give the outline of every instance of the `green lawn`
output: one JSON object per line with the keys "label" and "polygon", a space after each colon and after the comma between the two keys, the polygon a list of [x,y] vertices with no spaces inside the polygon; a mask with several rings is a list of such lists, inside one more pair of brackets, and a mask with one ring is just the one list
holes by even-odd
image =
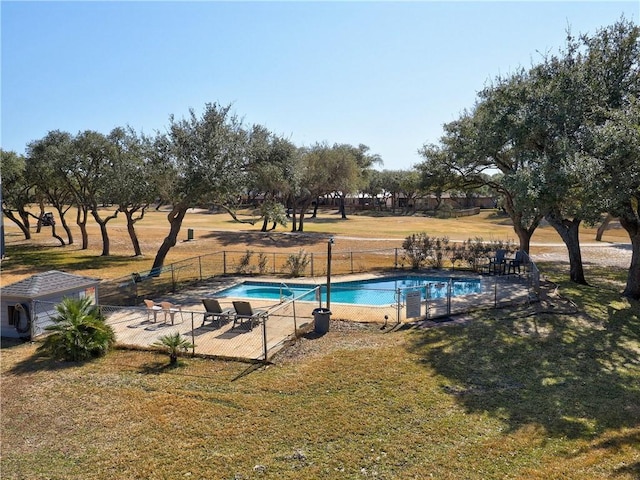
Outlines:
{"label": "green lawn", "polygon": [[[640,305],[620,298],[617,287],[626,272],[609,268],[592,288],[560,283],[557,293],[552,287],[540,304],[509,310],[476,312],[466,325],[425,329],[381,330],[379,325],[335,324],[326,336],[303,338],[266,368],[254,368],[247,364],[186,358],[177,369],[166,369],[167,358],[154,353],[117,351],[103,359],[82,365],[58,363],[34,356],[33,344],[2,348],[2,479],[177,479],[363,479],[505,479],[635,479],[640,478]],[[560,282],[567,274],[542,265],[549,278]]]}

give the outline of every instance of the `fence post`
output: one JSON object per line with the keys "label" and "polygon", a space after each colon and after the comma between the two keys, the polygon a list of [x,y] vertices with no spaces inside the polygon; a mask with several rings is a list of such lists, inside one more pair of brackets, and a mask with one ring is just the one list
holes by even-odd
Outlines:
{"label": "fence post", "polygon": [[267,321],[268,317],[264,317],[264,319],[262,323],[263,327],[262,329],[263,337],[263,347],[264,363],[268,362],[267,361]]}
{"label": "fence post", "polygon": [[396,294],[396,322],[398,325],[401,321],[401,289],[397,287]]}
{"label": "fence post", "polygon": [[398,267],[398,250],[397,246],[394,250],[394,268],[397,269]]}
{"label": "fence post", "polygon": [[226,251],[223,251],[223,275],[226,275],[227,271],[226,270]]}
{"label": "fence post", "polygon": [[449,278],[447,292],[447,316],[451,316],[451,308],[452,288],[452,282],[453,282],[452,278]]}
{"label": "fence post", "polygon": [[272,268],[272,272],[275,276],[276,270],[276,253],[274,252],[272,256],[273,256]]}
{"label": "fence post", "polygon": [[498,291],[497,284],[497,276],[494,280],[494,308],[497,308],[498,304],[497,299],[497,289]]}
{"label": "fence post", "polygon": [[174,272],[174,263],[170,264],[171,271],[172,285],[172,292],[175,293],[176,287],[175,277]]}
{"label": "fence post", "polygon": [[202,260],[201,256],[198,256],[199,270],[199,276],[201,282],[203,280],[202,269]]}
{"label": "fence post", "polygon": [[195,341],[194,322],[194,312],[191,312],[191,324],[192,350],[192,356],[195,356]]}
{"label": "fence post", "polygon": [[297,325],[296,310],[296,306],[295,297],[294,300],[292,302],[293,316],[294,328],[294,337],[297,338]]}
{"label": "fence post", "polygon": [[311,261],[310,259],[311,274],[312,278],[314,275],[314,255],[312,251],[311,253]]}
{"label": "fence post", "polygon": [[429,306],[430,308],[429,301],[429,297],[430,289],[429,287],[430,285],[428,281],[425,286],[425,298],[426,316],[426,320],[429,320]]}

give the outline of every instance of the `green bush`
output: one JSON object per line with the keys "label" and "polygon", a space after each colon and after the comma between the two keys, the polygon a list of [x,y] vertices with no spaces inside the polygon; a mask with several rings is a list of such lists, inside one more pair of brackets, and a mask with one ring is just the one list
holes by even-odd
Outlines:
{"label": "green bush", "polygon": [[238,264],[236,267],[236,273],[241,274],[249,274],[253,272],[251,265],[250,266],[252,255],[253,257],[254,252],[250,250],[247,250],[244,255],[240,259]]}
{"label": "green bush", "polygon": [[309,264],[311,260],[308,254],[302,249],[296,254],[290,254],[287,259],[284,269],[286,271],[293,277],[298,277],[302,275]]}
{"label": "green bush", "polygon": [[115,342],[115,334],[111,326],[107,325],[97,306],[93,305],[89,298],[78,299],[74,298],[64,298],[61,303],[56,306],[57,315],[52,318],[54,324],[49,326],[44,329],[50,333],[38,350],[55,358],[67,361],[81,361],[106,354]]}
{"label": "green bush", "polygon": [[189,340],[184,337],[183,338],[179,332],[174,332],[160,337],[158,341],[154,342],[152,346],[158,347],[164,350],[168,353],[171,365],[176,365],[178,357],[181,352],[186,352],[189,348],[193,348],[194,346]]}

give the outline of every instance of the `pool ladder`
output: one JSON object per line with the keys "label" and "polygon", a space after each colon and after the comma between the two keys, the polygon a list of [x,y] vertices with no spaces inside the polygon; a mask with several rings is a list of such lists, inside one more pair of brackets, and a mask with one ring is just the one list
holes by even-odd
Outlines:
{"label": "pool ladder", "polygon": [[294,295],[291,290],[284,282],[280,282],[280,303],[283,303],[289,296],[284,293],[283,292],[283,286],[286,291],[292,292],[291,296],[293,299]]}

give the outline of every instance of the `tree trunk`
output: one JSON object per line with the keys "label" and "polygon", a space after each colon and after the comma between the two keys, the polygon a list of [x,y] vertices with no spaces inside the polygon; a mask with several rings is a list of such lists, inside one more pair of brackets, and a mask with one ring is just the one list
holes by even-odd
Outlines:
{"label": "tree trunk", "polygon": [[40,215],[39,213],[36,229],[36,233],[40,233],[42,228],[42,218],[44,217],[45,209],[44,200],[40,199],[39,203]]}
{"label": "tree trunk", "polygon": [[19,219],[15,216],[11,210],[3,209],[3,214],[10,220],[16,224],[24,235],[25,240],[30,240],[31,236],[29,226],[27,222],[27,226]]}
{"label": "tree trunk", "polygon": [[58,235],[57,236],[55,223],[51,225],[52,232],[52,236],[58,240],[63,247],[65,244],[64,239]]}
{"label": "tree trunk", "polygon": [[164,240],[157,252],[152,268],[152,273],[160,270],[164,264],[165,259],[170,249],[176,245],[178,235],[184,218],[189,207],[189,206],[186,202],[175,205],[167,216],[167,218],[170,224],[170,231],[168,236]]}
{"label": "tree trunk", "polygon": [[519,250],[526,252],[528,255],[530,252],[530,246],[531,238],[543,217],[541,215],[537,216],[527,223],[523,219],[523,215],[515,209],[512,198],[505,194],[505,199],[504,208],[512,221],[514,230],[520,241]]}
{"label": "tree trunk", "polygon": [[64,208],[62,205],[56,204],[54,206],[58,212],[62,226],[66,233],[68,242],[66,242],[70,245],[74,243],[72,232],[66,220],[65,215],[67,211],[68,211],[70,207]]}
{"label": "tree trunk", "polygon": [[262,232],[266,232],[269,220],[267,216],[266,215],[263,219],[263,224],[260,231]]}
{"label": "tree trunk", "polygon": [[[136,209],[129,210],[125,208],[120,210],[123,211],[127,220],[127,228],[134,251],[134,256],[141,256],[142,253],[138,237],[134,225],[137,220],[132,217]],[[143,213],[144,215],[144,208]]]}
{"label": "tree trunk", "polygon": [[340,210],[341,218],[343,219],[347,219],[346,210],[345,200],[345,196],[344,195],[340,195]]}
{"label": "tree trunk", "polygon": [[314,206],[313,213],[311,217],[312,218],[317,218],[317,214],[319,203],[319,197],[316,197],[316,200]]}
{"label": "tree trunk", "polygon": [[94,206],[91,211],[92,215],[99,226],[101,234],[103,247],[102,251],[101,256],[110,256],[110,240],[108,235],[107,224],[109,221],[117,217],[118,211],[117,209],[114,214],[109,216],[104,219],[101,218],[98,212],[97,207]]}
{"label": "tree trunk", "polygon": [[87,220],[87,215],[88,211],[86,207],[82,206],[78,206],[76,222],[79,227],[81,232],[82,244],[81,249],[84,250],[88,249],[89,242],[88,239],[88,234],[86,226]]}
{"label": "tree trunk", "polygon": [[311,202],[308,200],[302,202],[300,209],[300,213],[299,218],[297,231],[299,232],[303,232],[304,226],[304,221],[305,213],[308,208],[309,207]]}
{"label": "tree trunk", "polygon": [[570,280],[576,283],[584,285],[588,284],[584,276],[584,272],[579,241],[579,226],[582,220],[576,217],[572,220],[564,219],[555,214],[549,214],[546,217],[549,222],[560,235],[568,250],[570,265]]}
{"label": "tree trunk", "polygon": [[600,226],[598,227],[595,239],[597,241],[602,241],[602,237],[605,231],[606,231],[609,224],[614,218],[611,214],[607,214],[605,218],[602,222]]}
{"label": "tree trunk", "polygon": [[291,232],[296,232],[297,230],[297,217],[295,204],[294,204],[291,209],[291,217],[292,225]]}
{"label": "tree trunk", "polygon": [[287,205],[290,205],[289,212],[290,210],[290,215],[287,216],[291,219],[292,225],[291,233],[296,232],[297,227],[296,206],[296,199],[294,195],[290,194],[287,201]]}
{"label": "tree trunk", "polygon": [[630,238],[632,246],[632,255],[630,267],[628,272],[627,283],[623,295],[629,298],[640,300],[640,222],[637,217],[633,216],[628,217],[624,216],[620,216],[620,225],[626,230]]}

